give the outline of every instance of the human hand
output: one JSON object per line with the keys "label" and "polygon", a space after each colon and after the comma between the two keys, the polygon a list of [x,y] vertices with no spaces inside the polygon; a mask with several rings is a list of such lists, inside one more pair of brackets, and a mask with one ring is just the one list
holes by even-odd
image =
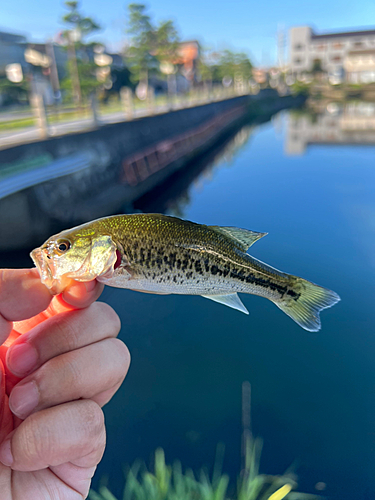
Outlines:
{"label": "human hand", "polygon": [[128,370],[130,357],[126,346],[116,337],[120,329],[119,318],[109,306],[103,303],[94,303],[104,287],[95,281],[84,283],[76,283],[59,296],[51,296],[47,288],[41,283],[36,269],[28,270],[0,270],[0,377],[0,472],[1,498],[9,500],[73,500],[86,498],[95,469],[101,459],[105,446],[105,426],[101,407],[108,402],[120,386]]}

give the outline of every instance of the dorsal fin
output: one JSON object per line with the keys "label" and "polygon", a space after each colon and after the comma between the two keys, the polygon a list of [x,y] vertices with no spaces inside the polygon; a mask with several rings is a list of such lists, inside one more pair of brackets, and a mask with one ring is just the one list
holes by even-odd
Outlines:
{"label": "dorsal fin", "polygon": [[231,238],[233,240],[240,246],[243,251],[247,251],[249,247],[253,244],[258,240],[269,233],[263,233],[250,231],[250,230],[233,227],[209,226],[213,230]]}

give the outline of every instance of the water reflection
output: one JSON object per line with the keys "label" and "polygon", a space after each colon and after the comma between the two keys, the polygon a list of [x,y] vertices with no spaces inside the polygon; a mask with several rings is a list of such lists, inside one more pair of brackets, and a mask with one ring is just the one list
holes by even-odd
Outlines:
{"label": "water reflection", "polygon": [[290,155],[299,155],[304,154],[307,148],[316,145],[368,145],[375,144],[375,103],[369,102],[354,101],[345,103],[341,102],[323,102],[312,103],[310,107],[303,110],[291,112],[289,116],[285,149],[286,153]]}
{"label": "water reflection", "polygon": [[[250,136],[256,127],[255,122],[244,126],[230,135],[223,141],[199,159],[187,165],[183,172],[178,172],[169,178],[167,182],[141,198],[135,204],[135,209],[139,210],[146,213],[167,213],[179,217],[184,217],[186,207],[191,203],[191,191],[195,190],[199,191],[202,187],[204,182],[212,180],[217,169],[222,169],[224,164],[229,168],[234,165],[234,160],[240,149],[248,143]],[[256,121],[259,125],[260,120]]]}

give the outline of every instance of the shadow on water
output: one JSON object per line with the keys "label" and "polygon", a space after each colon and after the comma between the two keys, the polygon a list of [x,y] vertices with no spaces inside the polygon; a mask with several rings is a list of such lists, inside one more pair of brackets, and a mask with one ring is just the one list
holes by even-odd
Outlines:
{"label": "shadow on water", "polygon": [[210,178],[218,164],[221,168],[221,164],[224,158],[229,162],[239,153],[240,149],[248,143],[252,133],[257,126],[270,121],[272,115],[266,115],[253,120],[245,124],[240,128],[233,131],[225,137],[206,153],[201,155],[199,158],[187,163],[184,169],[175,173],[165,182],[137,200],[134,205],[135,209],[145,213],[167,213],[179,217],[183,217],[184,209],[190,202],[190,189],[193,184],[199,184],[202,178]]}

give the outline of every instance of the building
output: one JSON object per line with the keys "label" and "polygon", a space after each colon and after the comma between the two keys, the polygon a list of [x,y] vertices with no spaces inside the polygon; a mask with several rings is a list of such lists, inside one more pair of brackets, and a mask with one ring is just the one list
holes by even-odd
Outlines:
{"label": "building", "polygon": [[332,83],[340,83],[345,80],[351,83],[368,83],[375,82],[375,29],[360,31],[351,31],[334,33],[316,34],[311,27],[292,27],[289,32],[289,67],[292,74],[298,77],[305,73],[320,69],[332,77]]}
{"label": "building", "polygon": [[285,151],[289,155],[301,155],[305,153],[307,148],[314,146],[359,145],[375,145],[375,103],[371,102],[352,102],[341,104],[332,102],[324,105],[325,107],[316,115],[314,120],[307,114],[288,116]]}
{"label": "building", "polygon": [[25,37],[21,35],[11,34],[13,33],[0,32],[0,77],[5,77],[5,69],[8,64],[19,63],[24,68],[26,64],[24,57],[24,53],[26,41]]}

